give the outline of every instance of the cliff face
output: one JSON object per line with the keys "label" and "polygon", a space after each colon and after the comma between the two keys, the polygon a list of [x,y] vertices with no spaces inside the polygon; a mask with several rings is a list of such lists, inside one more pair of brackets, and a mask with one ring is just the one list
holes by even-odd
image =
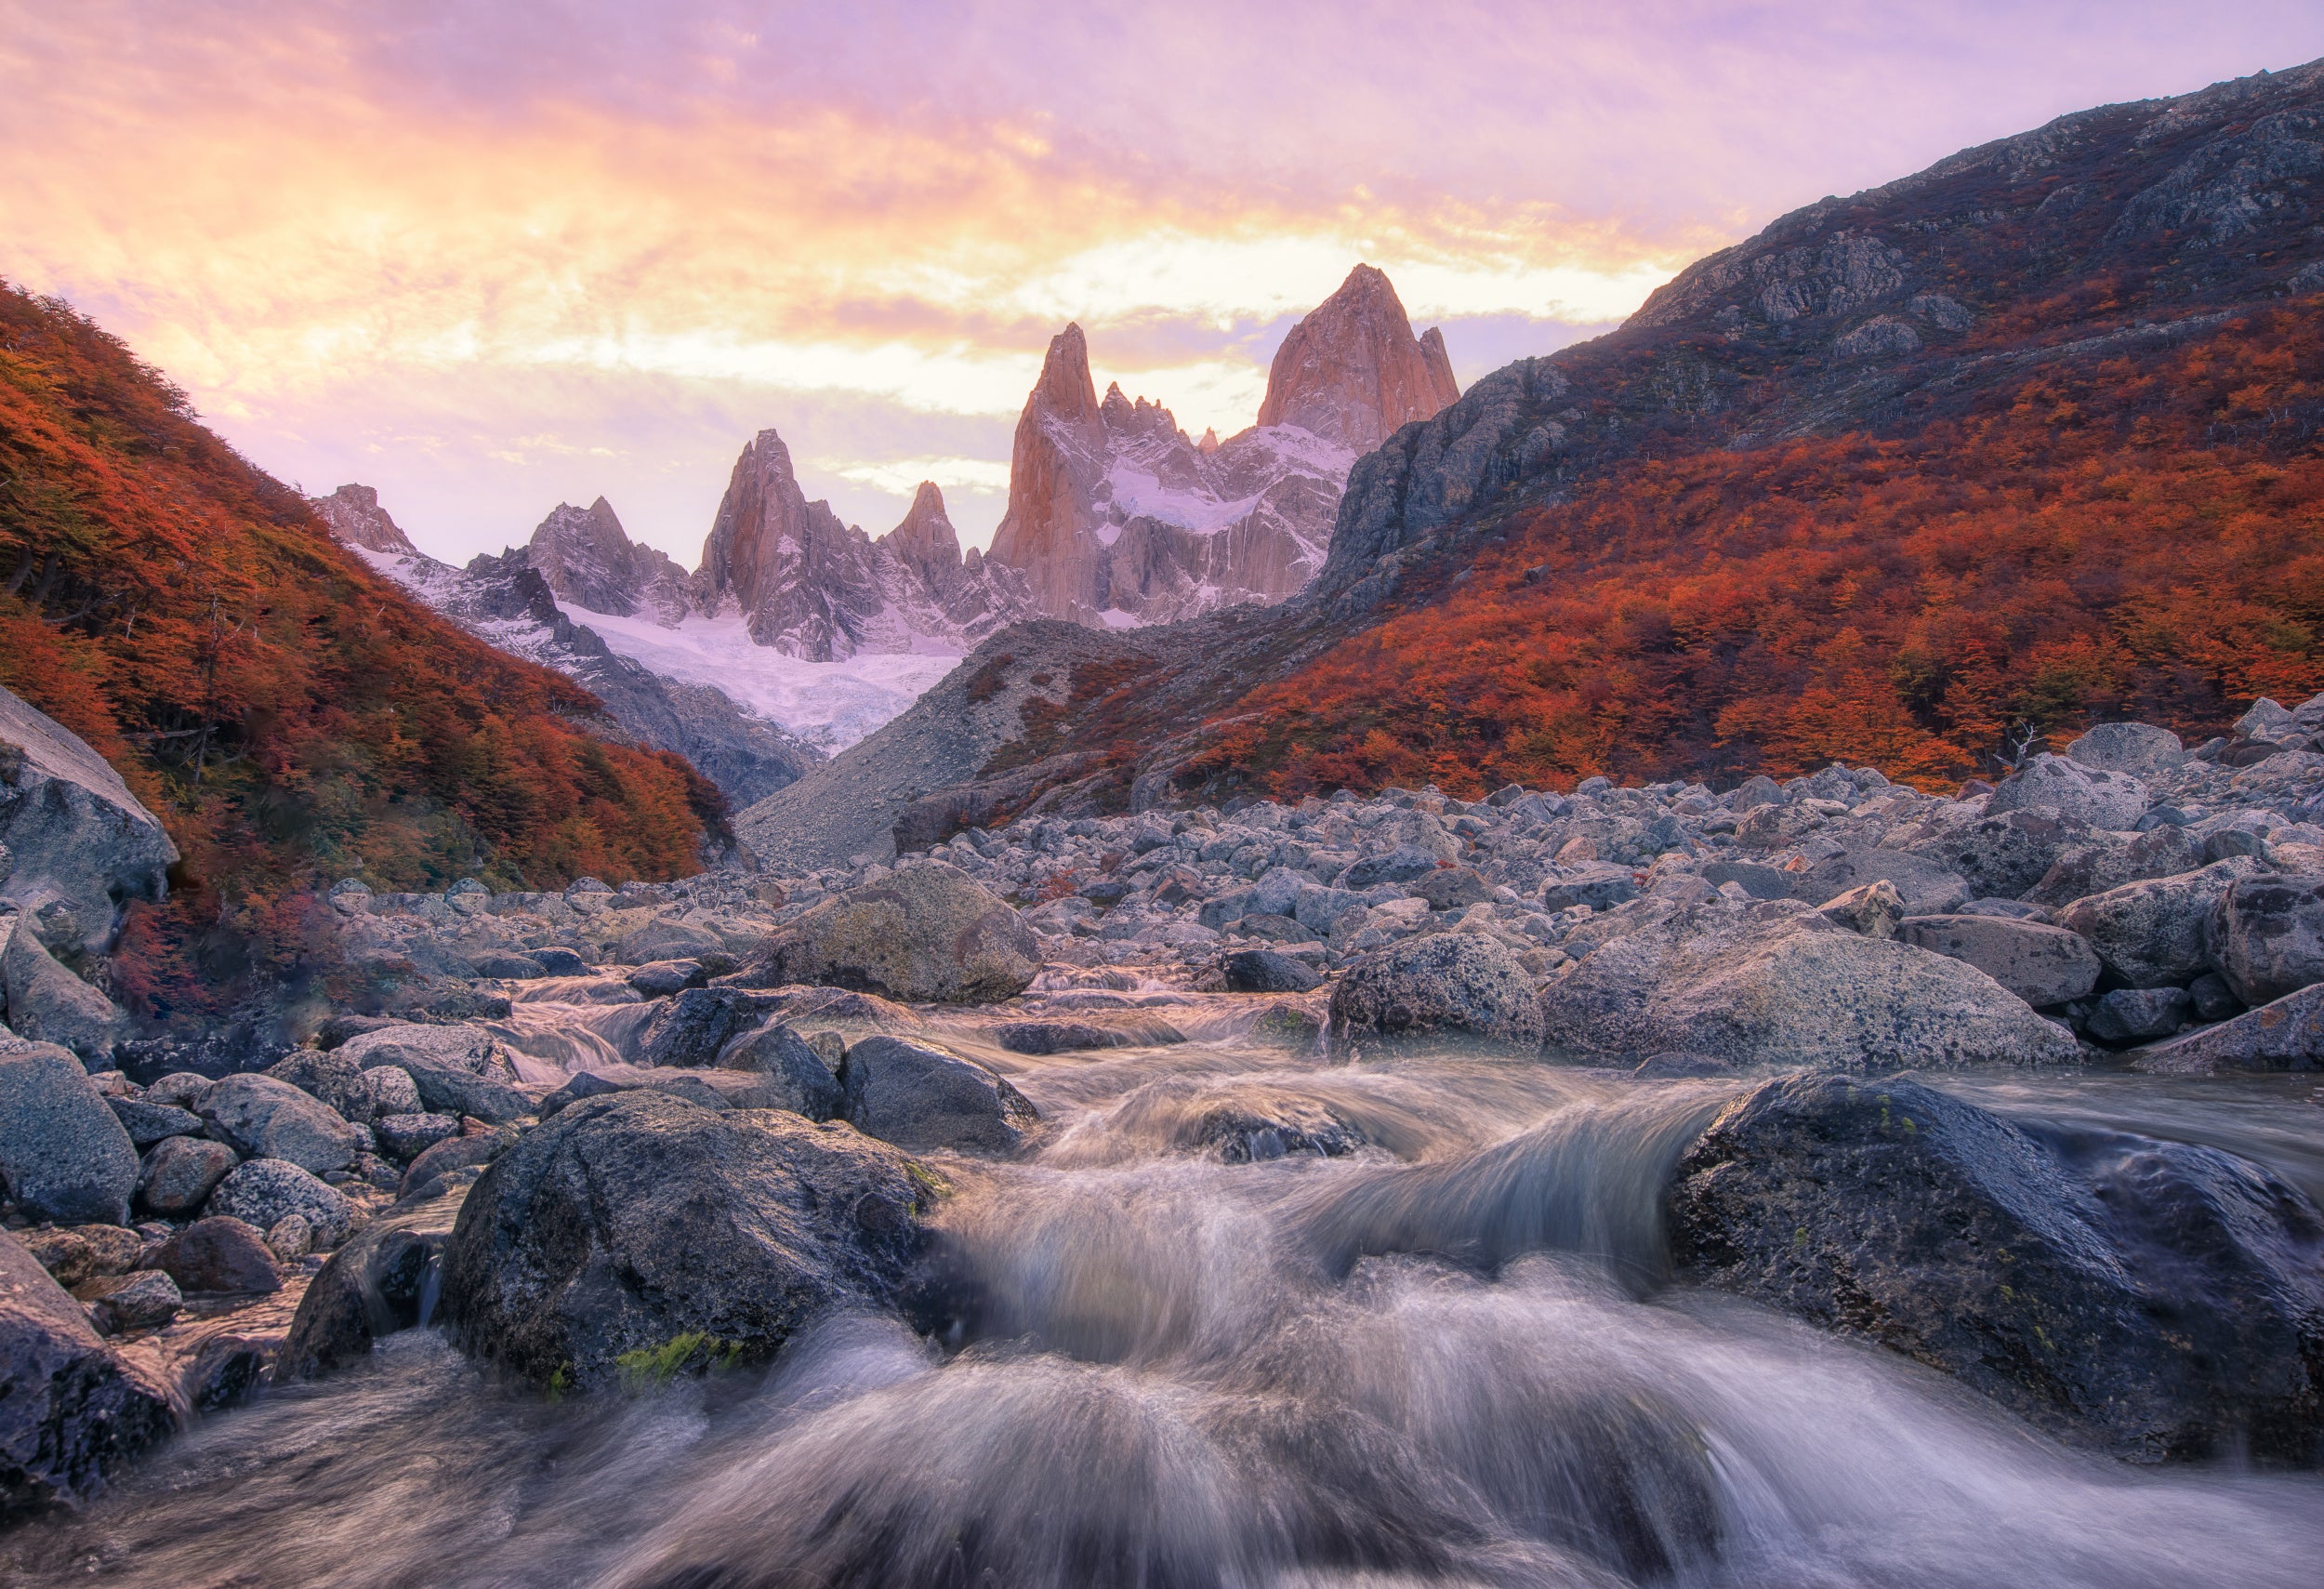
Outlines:
{"label": "cliff face", "polygon": [[341,485],[331,497],[314,499],[311,506],[339,541],[352,547],[383,553],[417,556],[417,549],[378,503],[376,489],[362,484]]}
{"label": "cliff face", "polygon": [[674,561],[654,548],[633,545],[611,505],[601,496],[586,510],[561,503],[536,529],[529,544],[530,563],[560,601],[604,614],[626,616],[643,612],[666,626],[676,626],[692,607],[689,576]]}
{"label": "cliff face", "polygon": [[1386,274],[1368,265],[1358,265],[1334,295],[1293,328],[1276,352],[1258,422],[1261,428],[1294,425],[1359,453],[1370,450],[1406,423],[1430,418],[1460,395],[1438,329],[1416,338],[1403,306]]}
{"label": "cliff face", "polygon": [[1241,602],[1276,603],[1301,589],[1322,566],[1329,528],[1349,470],[1359,454],[1409,420],[1427,417],[1459,395],[1439,333],[1417,339],[1386,276],[1360,265],[1334,296],[1294,327],[1275,359],[1259,425],[1221,443],[1210,432],[1192,441],[1165,406],[1124,396],[1117,384],[1097,398],[1083,332],[1071,324],[1054,339],[1015,431],[1009,508],[992,546],[992,561],[1021,572],[1041,614],[1109,628],[1172,621]]}

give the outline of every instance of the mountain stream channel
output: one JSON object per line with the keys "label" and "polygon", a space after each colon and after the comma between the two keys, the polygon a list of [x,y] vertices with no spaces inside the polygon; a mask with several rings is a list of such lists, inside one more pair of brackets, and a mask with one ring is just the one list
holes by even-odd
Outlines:
{"label": "mountain stream channel", "polygon": [[[211,1415],[86,1507],[0,1543],[0,1580],[18,1587],[94,1582],[169,1589],[838,1589],[894,1585],[1280,1589],[1437,1584],[1913,1585],[2312,1586],[2324,1582],[2324,1479],[2223,1465],[2140,1468],[2065,1448],[1929,1369],[1670,1278],[1658,1212],[1665,1175],[1695,1133],[1747,1084],[1453,1057],[1338,1066],[1250,1037],[1222,1006],[1181,1045],[1028,1060],[939,1025],[937,1034],[1010,1076],[1050,1122],[1037,1149],[1017,1163],[933,1158],[957,1188],[939,1216],[964,1297],[954,1329],[931,1341],[889,1319],[832,1317],[793,1339],[771,1367],[556,1401],[495,1381],[424,1326],[388,1337],[366,1365]],[[2268,1165],[2324,1202],[2324,1094],[2313,1078],[2176,1080],[2106,1073],[2008,1071],[1923,1078],[2015,1119],[2106,1127],[2219,1146]],[[1222,1094],[1326,1106],[1367,1144],[1338,1158],[1185,1147],[1187,1123]],[[636,1009],[521,1003],[508,1030],[547,1078],[614,1062]]]}

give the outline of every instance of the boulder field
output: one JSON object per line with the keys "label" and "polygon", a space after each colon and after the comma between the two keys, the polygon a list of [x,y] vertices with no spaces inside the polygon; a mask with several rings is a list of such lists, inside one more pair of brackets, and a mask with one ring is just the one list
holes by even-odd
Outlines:
{"label": "boulder field", "polygon": [[[1576,1066],[1727,1090],[1679,1139],[1665,1181],[1668,1274],[1872,1341],[1948,1373],[2050,1434],[2145,1463],[2242,1451],[2265,1463],[2312,1463],[2324,1414],[2324,1220],[2296,1187],[2229,1155],[2135,1137],[2021,1127],[1902,1072],[2098,1066],[2185,1076],[2324,1066],[2324,699],[2248,717],[2236,737],[2189,752],[2161,729],[2110,723],[1987,786],[1935,796],[1842,765],[1788,781],[1505,790],[1468,802],[1432,789],[1115,815],[1039,811],[898,859],[793,875],[723,871],[669,884],[499,894],[471,881],[424,896],[339,884],[329,909],[357,1000],[308,1031],[134,1037],[105,997],[95,901],[138,898],[157,854],[118,802],[81,801],[117,859],[23,898],[0,925],[23,964],[22,1032],[0,1030],[0,1504],[19,1512],[88,1494],[140,1448],[264,1378],[327,1375],[398,1328],[436,1325],[477,1358],[545,1391],[601,1392],[770,1357],[835,1308],[926,1326],[942,1314],[942,1208],[958,1176],[1041,1153],[1064,1128],[1018,1085],[1023,1068],[1222,1042],[1265,1045],[1306,1066]],[[1394,1150],[1361,1110],[1248,1081],[1152,1107],[1169,1150],[1235,1164]],[[239,1309],[275,1320],[196,1361],[167,1343]],[[569,1013],[558,1032],[520,1017],[527,1005]],[[82,1007],[103,1029],[58,1024]]]}

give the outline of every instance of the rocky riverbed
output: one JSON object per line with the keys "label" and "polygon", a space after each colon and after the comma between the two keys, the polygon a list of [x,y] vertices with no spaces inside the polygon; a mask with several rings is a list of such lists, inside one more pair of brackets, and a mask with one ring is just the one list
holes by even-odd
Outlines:
{"label": "rocky riverbed", "polygon": [[2324,1535],[2324,702],[2254,708],[2231,737],[2189,751],[2161,730],[2110,724],[1999,781],[1940,798],[1844,766],[1785,784],[1504,790],[1473,803],[1425,790],[1120,816],[1039,811],[895,863],[540,894],[331,894],[355,1000],[296,1034],[127,1038],[82,917],[17,909],[0,1071],[0,1487],[19,1580],[168,1583],[1353,1582],[2302,1582]]}

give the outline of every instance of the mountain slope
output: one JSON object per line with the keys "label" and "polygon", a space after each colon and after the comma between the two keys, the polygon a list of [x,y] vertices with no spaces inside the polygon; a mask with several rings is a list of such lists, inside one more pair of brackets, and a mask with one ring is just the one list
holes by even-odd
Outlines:
{"label": "mountain slope", "polygon": [[[2259,693],[2304,695],[2324,685],[2324,606],[2317,500],[2324,364],[2316,331],[2324,283],[2324,64],[2093,112],[1960,154],[1887,187],[1808,206],[1682,273],[1616,334],[1499,370],[1428,421],[1405,426],[1354,466],[1317,580],[1279,609],[1123,638],[1084,666],[1095,681],[1137,671],[1135,688],[1069,688],[947,801],[989,814],[992,792],[1072,810],[1251,788],[1287,792],[1430,778],[1468,792],[1501,780],[1791,773],[1832,758],[1903,761],[1930,781],[1974,771],[2016,723],[2058,735],[2122,712],[2212,734]],[[1006,632],[963,664],[970,671],[1023,649]]]}
{"label": "mountain slope", "polygon": [[[561,505],[542,523],[529,544],[456,567],[420,553],[364,485],[348,485],[313,504],[336,536],[423,603],[500,652],[552,669],[590,691],[608,720],[599,732],[630,745],[680,755],[739,809],[784,787],[823,759],[818,750],[771,722],[747,713],[716,687],[661,674],[613,650],[595,629],[572,621],[560,600],[586,609],[597,602],[613,614],[642,614],[650,624],[673,629],[684,623],[685,577],[665,555],[629,543],[616,515],[601,497],[588,510]],[[668,599],[674,573],[679,595],[675,617]]]}
{"label": "mountain slope", "polygon": [[420,606],[339,546],[299,497],[246,464],[192,417],[181,395],[92,324],[60,304],[0,285],[0,681],[102,752],[165,822],[184,857],[170,903],[128,923],[116,991],[159,1014],[197,1000],[232,1000],[251,972],[291,973],[315,949],[304,913],[319,908],[314,886],[357,872],[386,887],[442,886],[469,872],[507,886],[552,884],[580,875],[661,878],[691,872],[718,798],[680,760],[610,744],[590,731],[600,713],[588,693],[551,671],[498,655]]}

